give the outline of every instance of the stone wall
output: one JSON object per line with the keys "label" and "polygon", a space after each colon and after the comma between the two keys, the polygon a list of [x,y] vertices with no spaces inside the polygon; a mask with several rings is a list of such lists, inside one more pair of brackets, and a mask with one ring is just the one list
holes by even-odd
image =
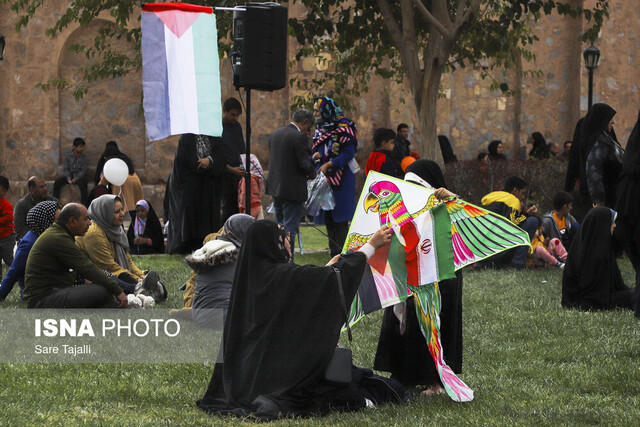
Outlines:
{"label": "stone wall", "polygon": [[[77,78],[77,67],[91,63],[84,56],[68,52],[66,47],[73,43],[91,40],[99,25],[112,21],[108,15],[86,27],[72,26],[53,39],[44,34],[68,2],[52,0],[46,2],[26,29],[15,33],[16,16],[6,5],[0,6],[0,15],[4,18],[0,29],[7,41],[5,60],[0,63],[0,172],[10,179],[12,188],[7,197],[13,203],[25,192],[27,177],[38,174],[51,181],[61,172],[63,155],[77,135],[88,141],[86,151],[94,168],[107,140],[114,140],[130,156],[145,187],[145,195],[161,214],[164,185],[171,169],[178,136],[152,142],[146,140],[141,106],[141,74],[137,73],[94,84],[82,100],[76,101],[68,90],[52,90],[45,92],[35,88],[36,82],[65,77],[73,83]],[[575,123],[586,111],[587,75],[582,63],[581,20],[549,15],[533,26],[540,40],[535,46],[536,62],[522,64],[522,70],[540,69],[545,73],[540,77],[518,80],[515,70],[495,71],[493,77],[521,87],[520,96],[510,97],[489,90],[489,83],[467,68],[445,75],[442,82],[443,96],[438,102],[438,132],[449,135],[456,154],[462,159],[474,158],[493,139],[503,140],[510,156],[519,156],[532,131],[540,131],[550,140],[561,144],[572,136]],[[594,102],[607,102],[618,110],[616,132],[624,146],[635,121],[640,104],[638,62],[640,58],[640,6],[635,2],[611,1],[610,14],[595,44],[601,51],[601,63],[594,76]],[[359,125],[359,160],[363,163],[372,147],[371,140],[374,128],[382,126],[395,128],[400,121],[410,124],[410,140],[420,141],[420,129],[407,85],[373,78],[368,93],[353,102],[357,109],[345,113]],[[252,91],[252,151],[268,166],[268,137],[273,130],[287,123],[290,115],[289,106],[298,90],[288,87],[274,92]],[[233,89],[230,62],[224,57],[221,63],[223,100],[230,96],[245,98]],[[323,69],[314,59],[304,59],[289,72],[307,79]],[[292,5],[289,16],[303,15],[304,10],[298,5]],[[289,44],[289,55],[292,60],[296,46],[292,38]],[[239,119],[244,127],[245,114]]]}

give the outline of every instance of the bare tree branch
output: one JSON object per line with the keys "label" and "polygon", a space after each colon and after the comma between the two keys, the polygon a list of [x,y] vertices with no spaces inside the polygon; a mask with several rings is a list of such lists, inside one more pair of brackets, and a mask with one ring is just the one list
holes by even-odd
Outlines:
{"label": "bare tree branch", "polygon": [[403,34],[403,43],[410,43],[415,46],[417,43],[417,39],[414,25],[413,8],[411,4],[411,0],[401,0],[401,11]]}
{"label": "bare tree branch", "polygon": [[430,13],[424,5],[421,0],[413,0],[413,2],[416,7],[433,27],[440,33],[443,37],[448,38],[451,36],[451,32],[439,21]]}
{"label": "bare tree branch", "polygon": [[478,8],[481,2],[481,0],[472,0],[470,5],[466,12],[465,12],[461,25],[468,21],[472,13],[476,13],[475,12]]}
{"label": "bare tree branch", "polygon": [[389,30],[391,36],[396,44],[399,48],[403,45],[403,33],[399,23],[395,20],[392,9],[387,0],[377,0],[378,6],[381,12],[383,19],[383,21]]}
{"label": "bare tree branch", "polygon": [[412,9],[410,5],[411,0],[402,0],[402,29],[395,18],[391,7],[388,0],[377,0],[385,25],[387,26],[402,60],[402,64],[413,92],[419,94],[422,92],[421,85],[421,72],[417,49],[417,39],[413,22],[413,18]]}

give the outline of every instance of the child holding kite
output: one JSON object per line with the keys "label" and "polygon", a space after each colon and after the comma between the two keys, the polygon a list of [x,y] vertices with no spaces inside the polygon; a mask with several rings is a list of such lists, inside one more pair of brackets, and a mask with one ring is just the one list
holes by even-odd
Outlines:
{"label": "child holding kite", "polygon": [[[397,379],[406,387],[425,386],[424,394],[429,395],[446,393],[431,356],[416,313],[414,298],[408,298],[406,302],[385,309],[374,365],[374,369],[390,372],[393,379]],[[458,271],[455,278],[441,281],[439,287],[441,298],[440,325],[440,336],[445,360],[454,373],[459,374],[462,370],[462,285],[463,281],[462,272]],[[420,158],[408,166],[405,179],[433,189],[438,189],[436,196],[442,200],[456,195],[446,189],[446,184],[442,171],[436,162]]]}

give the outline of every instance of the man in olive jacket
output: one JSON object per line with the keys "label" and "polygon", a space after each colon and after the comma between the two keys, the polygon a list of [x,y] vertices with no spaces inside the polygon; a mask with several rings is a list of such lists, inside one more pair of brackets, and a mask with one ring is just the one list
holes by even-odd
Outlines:
{"label": "man in olive jacket", "polygon": [[[91,223],[86,206],[72,203],[66,205],[62,210],[57,221],[38,238],[31,250],[26,264],[24,296],[30,308],[127,308],[127,297],[118,284],[101,270],[76,246],[74,238],[85,234]],[[77,273],[93,283],[73,287]]]}

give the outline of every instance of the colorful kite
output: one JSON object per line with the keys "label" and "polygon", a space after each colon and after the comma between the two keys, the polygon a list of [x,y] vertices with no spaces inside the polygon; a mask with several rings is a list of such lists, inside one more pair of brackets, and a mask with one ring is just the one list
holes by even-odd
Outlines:
{"label": "colorful kite", "polygon": [[468,401],[473,399],[473,391],[462,382],[444,362],[439,329],[440,296],[438,281],[455,277],[454,271],[504,250],[529,243],[528,234],[506,219],[458,199],[453,199],[443,202],[436,199],[431,189],[372,171],[367,177],[343,250],[360,248],[382,225],[389,225],[395,231],[391,244],[377,252],[370,260],[353,303],[349,323],[354,324],[366,314],[404,301],[413,293],[419,322],[439,374],[449,396],[455,401]]}
{"label": "colorful kite", "polygon": [[142,7],[141,27],[142,33],[143,92],[144,98],[143,103],[148,137],[152,141],[179,134],[188,133],[218,136],[222,135],[222,119],[221,96],[216,20],[212,8],[180,3],[145,3]]}

